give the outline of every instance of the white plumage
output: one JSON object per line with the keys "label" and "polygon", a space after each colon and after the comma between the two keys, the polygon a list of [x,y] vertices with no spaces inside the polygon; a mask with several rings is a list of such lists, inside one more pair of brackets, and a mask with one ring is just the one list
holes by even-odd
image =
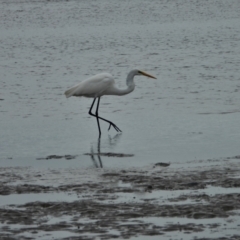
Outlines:
{"label": "white plumage", "polygon": [[108,73],[100,73],[89,78],[74,86],[65,92],[66,97],[68,98],[72,96],[81,97],[81,96],[94,98],[102,96],[108,89],[114,86],[115,82],[112,75]]}
{"label": "white plumage", "polygon": [[[84,96],[85,97],[94,98],[93,102],[88,113],[92,116],[96,117],[98,125],[99,133],[99,138],[101,135],[101,131],[100,127],[99,120],[100,119],[110,124],[108,130],[113,126],[117,132],[122,131],[112,122],[103,118],[98,115],[98,110],[100,102],[100,97],[104,95],[119,95],[117,96],[125,95],[133,91],[135,87],[135,83],[134,83],[133,79],[135,75],[143,75],[152,78],[156,79],[155,77],[145,72],[136,69],[129,72],[126,82],[127,88],[123,89],[119,89],[115,84],[114,78],[111,74],[107,73],[101,73],[93,76],[72,87],[65,92],[66,97],[68,98],[72,96],[80,97]],[[95,101],[98,97],[98,100],[95,114],[92,113],[92,109]]]}

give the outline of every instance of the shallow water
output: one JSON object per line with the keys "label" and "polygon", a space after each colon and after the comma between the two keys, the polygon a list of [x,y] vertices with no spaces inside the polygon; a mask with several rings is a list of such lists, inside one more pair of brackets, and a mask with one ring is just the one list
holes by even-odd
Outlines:
{"label": "shallow water", "polygon": [[[72,98],[67,100],[63,94],[66,89],[91,75],[105,71],[112,73],[121,87],[124,87],[126,75],[130,69],[137,67],[157,76],[157,81],[136,76],[136,88],[133,93],[122,97],[108,96],[101,99],[100,115],[111,120],[119,126],[123,134],[114,140],[115,132],[111,129],[108,134],[106,124],[101,122],[102,134],[100,152],[111,152],[134,154],[133,158],[121,159],[102,157],[104,167],[129,166],[143,165],[160,161],[165,162],[184,162],[189,160],[231,156],[239,154],[240,131],[239,126],[239,65],[240,41],[239,12],[240,5],[238,1],[227,3],[220,1],[203,2],[187,1],[176,2],[140,1],[102,2],[66,1],[17,2],[1,0],[1,41],[0,66],[2,74],[1,78],[0,105],[1,117],[0,121],[1,133],[1,165],[6,166],[25,165],[54,167],[77,166],[88,167],[93,165],[89,157],[82,155],[98,147],[98,133],[96,120],[89,117],[88,112],[92,99]],[[75,160],[67,161],[63,160],[38,162],[35,158],[43,158],[53,154],[60,155],[79,155]]]}
{"label": "shallow water", "polygon": [[[7,237],[23,237],[47,239],[51,237],[56,239],[81,236],[89,239],[118,237],[142,239],[169,239],[203,237],[234,239],[239,225],[239,204],[236,200],[239,194],[239,177],[240,109],[240,74],[239,70],[240,60],[240,4],[239,0],[225,1],[218,0],[204,1],[157,1],[129,0],[117,1],[50,1],[0,0],[0,47],[0,124],[1,134],[0,143],[1,207],[2,214],[1,234]],[[105,96],[101,98],[100,115],[114,122],[123,131],[119,135],[112,129],[108,132],[108,125],[101,122],[102,136],[99,141],[96,120],[87,114],[93,99],[81,98],[65,98],[64,91],[84,79],[100,72],[109,72],[114,75],[119,86],[124,89],[127,72],[136,67],[156,76],[157,80],[135,77],[136,89],[127,96]],[[155,219],[155,212],[146,212],[147,217],[133,223],[130,216],[135,208],[147,201],[161,211]],[[120,221],[107,228],[100,220],[105,210],[107,221],[112,215],[111,205],[125,209],[124,201],[129,205],[125,216],[119,216]],[[99,215],[92,216],[91,211],[85,217],[79,216],[69,220],[64,209],[73,210],[78,207],[84,208],[83,202],[91,200],[90,209],[99,208]],[[218,201],[219,208],[229,204],[235,206],[235,211],[230,213],[227,205],[227,217],[217,208],[213,217],[207,221],[210,201]],[[32,214],[32,207],[37,209],[35,214],[40,214],[43,207],[49,219],[37,220],[33,217],[29,223],[25,217]],[[167,217],[161,206],[163,202],[167,208],[186,205],[189,209],[177,212],[169,210]],[[193,220],[195,212],[202,215],[200,230],[197,220]],[[102,232],[92,224],[88,226],[87,221],[96,221],[97,226],[107,232]],[[181,220],[185,231],[181,232],[175,225]],[[148,219],[151,227],[157,227],[158,233],[149,230]],[[84,230],[75,224],[83,220]],[[196,224],[188,232],[189,222]],[[172,231],[168,229],[168,221],[172,222]],[[170,164],[167,168],[154,163]],[[47,203],[55,212],[44,208]],[[128,224],[134,224],[134,229],[128,228]],[[179,174],[177,182],[173,174]],[[217,199],[216,194],[221,194],[221,198]],[[231,203],[227,195],[233,198]],[[204,206],[200,212],[199,206]]]}

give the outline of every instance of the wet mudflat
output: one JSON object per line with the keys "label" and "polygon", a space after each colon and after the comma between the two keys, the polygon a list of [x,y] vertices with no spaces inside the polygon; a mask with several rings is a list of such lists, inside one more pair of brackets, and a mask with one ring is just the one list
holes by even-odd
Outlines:
{"label": "wet mudflat", "polygon": [[[240,111],[239,107],[240,97],[239,70],[240,60],[240,4],[238,0],[224,1],[218,0],[204,1],[187,0],[175,1],[142,0],[102,1],[68,1],[0,0],[0,73],[0,133],[0,238],[5,239],[152,239],[239,239],[239,210],[240,188],[239,175]],[[101,98],[100,116],[113,121],[124,133],[116,134],[112,128],[108,133],[108,125],[101,122],[102,136],[99,141],[96,120],[87,114],[92,100],[72,98],[67,100],[64,95],[65,90],[86,78],[100,72],[111,72],[120,88],[124,88],[127,72],[136,67],[157,76],[157,80],[136,78],[136,91],[123,97],[108,96]]]}
{"label": "wet mudflat", "polygon": [[[0,188],[0,225],[1,239],[111,239],[115,238],[122,239],[158,239],[161,235],[161,239],[239,239],[240,216],[240,173],[239,156],[217,159],[199,160],[191,161],[186,164],[160,162],[143,167],[121,168],[110,169],[103,168],[105,159],[108,155],[88,154],[95,168],[71,168],[47,169],[28,167],[12,167],[0,168],[1,183]],[[54,161],[66,156],[48,156],[48,160]],[[114,154],[120,162],[124,155]]]}
{"label": "wet mudflat", "polygon": [[114,239],[160,239],[189,239],[240,239],[240,217],[240,178],[239,156],[222,159],[215,159],[204,161],[194,161],[190,163],[191,167],[184,167],[180,164],[164,167],[159,163],[143,168],[138,168],[111,170],[102,168],[78,169],[41,170],[20,167],[0,169],[1,183],[0,229],[2,239]]}

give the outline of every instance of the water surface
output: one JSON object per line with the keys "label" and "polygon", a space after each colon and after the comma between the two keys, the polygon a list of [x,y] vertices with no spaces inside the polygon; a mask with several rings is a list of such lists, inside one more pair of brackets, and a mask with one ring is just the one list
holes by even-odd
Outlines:
{"label": "water surface", "polygon": [[[1,75],[0,106],[1,115],[0,120],[1,136],[0,145],[2,166],[13,166],[90,167],[94,166],[90,157],[83,154],[99,151],[98,132],[96,120],[88,115],[88,110],[93,100],[84,98],[74,98],[66,99],[63,93],[66,89],[88,77],[100,72],[109,72],[114,75],[119,86],[124,88],[126,75],[133,68],[137,67],[156,76],[157,80],[135,77],[136,88],[133,93],[120,97],[112,96],[102,97],[100,111],[101,116],[111,120],[124,132],[118,136],[112,128],[108,133],[106,123],[101,123],[102,133],[100,152],[109,152],[131,154],[135,156],[126,158],[102,157],[104,167],[142,166],[158,162],[181,163],[196,159],[203,159],[233,156],[239,154],[240,131],[239,124],[239,114],[240,90],[239,78],[240,28],[239,24],[240,8],[239,1],[203,1],[199,2],[191,1],[172,2],[156,1],[123,1],[117,2],[97,1],[21,1],[17,2],[1,0],[1,43],[0,64]],[[60,159],[41,161],[35,159],[55,155],[63,156],[68,154],[78,156],[71,160]]]}

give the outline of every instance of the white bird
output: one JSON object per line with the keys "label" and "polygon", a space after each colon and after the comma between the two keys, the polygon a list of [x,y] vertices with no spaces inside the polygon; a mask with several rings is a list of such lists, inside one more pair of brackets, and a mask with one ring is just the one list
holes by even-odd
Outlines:
{"label": "white bird", "polygon": [[[112,122],[103,118],[98,115],[98,111],[100,102],[100,98],[104,95],[115,95],[120,96],[125,95],[130,93],[134,90],[135,86],[133,79],[135,75],[143,75],[152,78],[156,79],[155,77],[145,72],[136,69],[130,71],[127,77],[126,82],[127,88],[123,89],[119,89],[115,84],[114,78],[111,74],[107,73],[101,73],[91,77],[74,86],[66,91],[65,92],[66,97],[68,98],[72,96],[81,97],[85,97],[94,98],[92,104],[88,113],[92,116],[94,116],[97,120],[98,127],[99,131],[99,139],[101,135],[101,131],[100,127],[99,120],[100,119],[110,124],[108,130],[113,126],[118,133],[122,131]],[[96,110],[95,115],[91,112],[95,102],[98,97]]]}

